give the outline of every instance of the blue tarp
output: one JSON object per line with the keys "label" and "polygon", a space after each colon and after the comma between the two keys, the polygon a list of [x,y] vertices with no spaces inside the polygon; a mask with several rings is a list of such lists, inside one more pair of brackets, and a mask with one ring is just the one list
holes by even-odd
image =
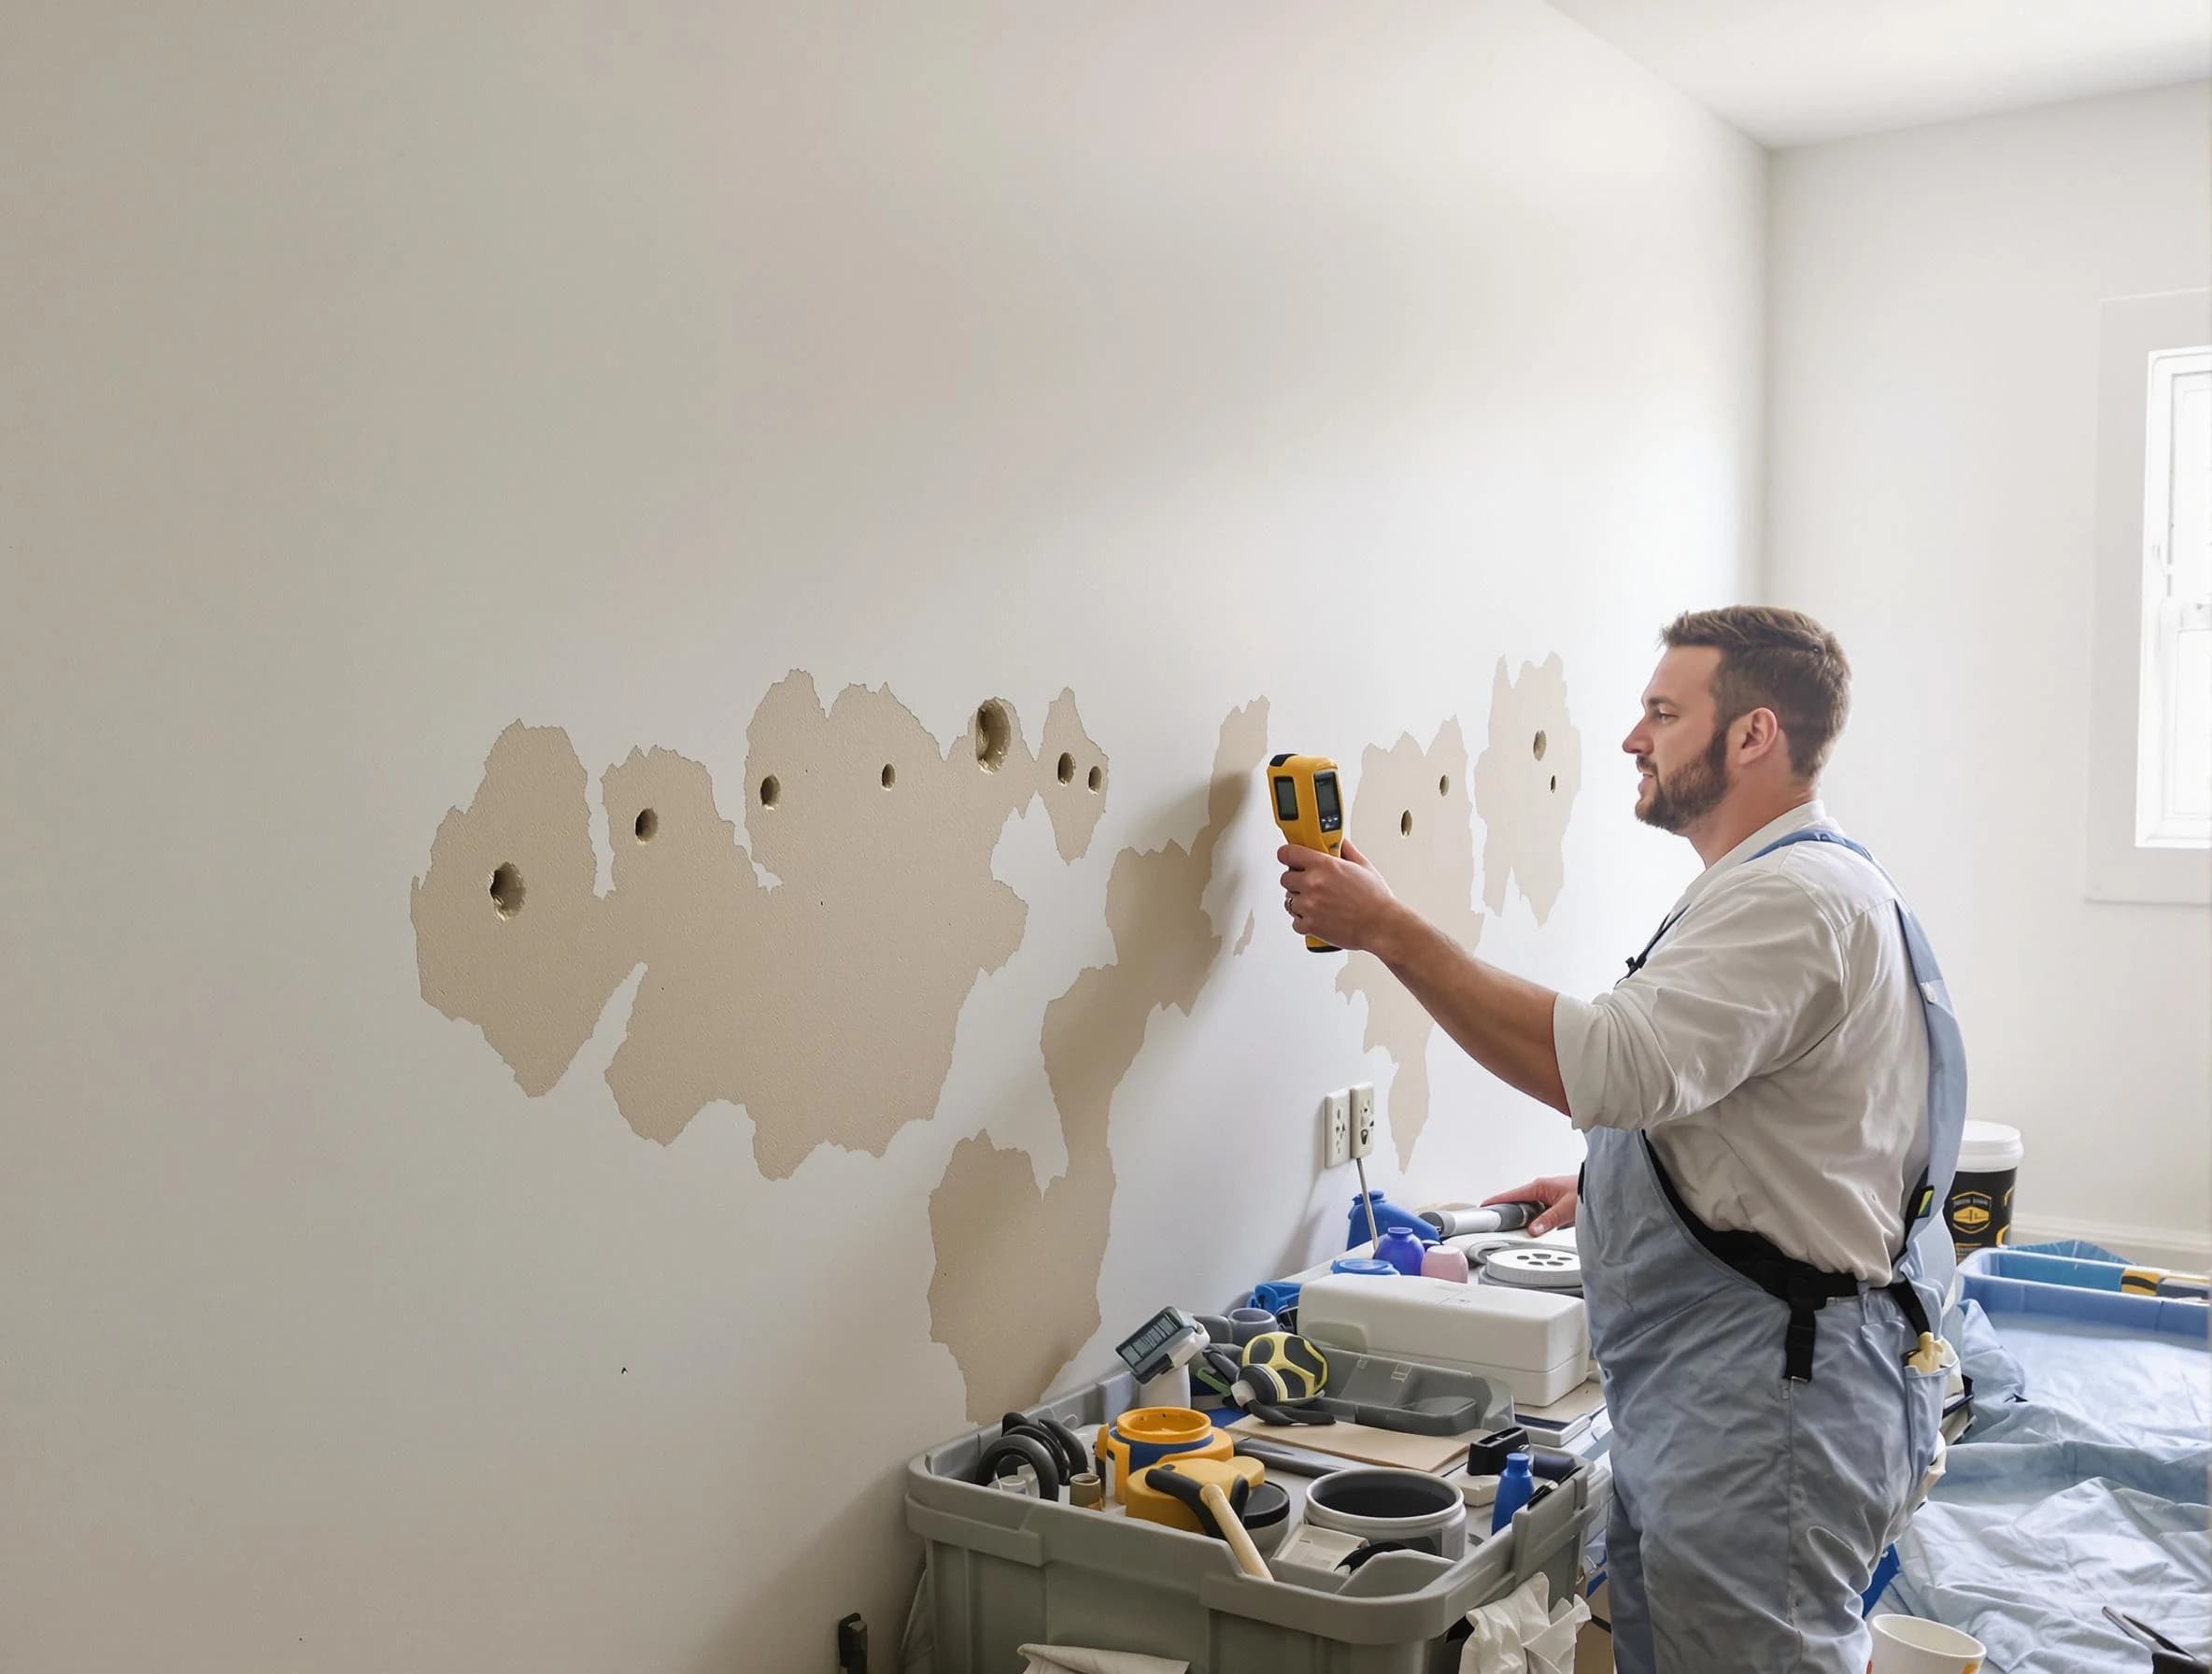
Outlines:
{"label": "blue tarp", "polygon": [[2212,1538],[2207,1535],[2207,1472],[2212,1470],[2212,1358],[2201,1327],[2188,1335],[2166,1329],[2131,1330],[2057,1310],[1988,1314],[1970,1298],[1950,1314],[1946,1326],[1975,1383],[1975,1426],[1950,1452],[1948,1473],[1897,1547],[1903,1568],[1891,1602],[1974,1634],[1988,1646],[1990,1674],[2144,1674],[2148,1655],[2101,1614],[2107,1604],[2141,1619],[2194,1650],[2212,1644]]}

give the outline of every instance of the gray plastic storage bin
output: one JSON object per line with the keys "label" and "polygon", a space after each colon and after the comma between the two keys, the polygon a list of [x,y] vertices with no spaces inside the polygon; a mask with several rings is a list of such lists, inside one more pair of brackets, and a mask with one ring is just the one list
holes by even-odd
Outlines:
{"label": "gray plastic storage bin", "polygon": [[[970,1480],[995,1428],[968,1433],[911,1461],[906,1496],[907,1525],[926,1540],[935,1674],[1019,1674],[1018,1645],[1034,1642],[1137,1653],[1187,1661],[1194,1674],[1451,1674],[1458,1653],[1443,1637],[1469,1610],[1502,1597],[1539,1570],[1548,1575],[1553,1601],[1572,1596],[1584,1543],[1609,1499],[1609,1469],[1597,1459],[1496,1536],[1477,1535],[1479,1512],[1470,1512],[1469,1551],[1454,1563],[1410,1551],[1384,1553],[1361,1567],[1336,1595],[1243,1576],[1224,1543],[1202,1536],[985,1487]],[[1134,1380],[1123,1374],[1036,1409],[1078,1428],[1097,1425],[1136,1404]]]}

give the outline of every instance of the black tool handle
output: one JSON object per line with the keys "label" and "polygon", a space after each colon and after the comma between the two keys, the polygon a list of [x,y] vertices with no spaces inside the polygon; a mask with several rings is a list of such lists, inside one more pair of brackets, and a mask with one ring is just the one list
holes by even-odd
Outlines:
{"label": "black tool handle", "polygon": [[837,1626],[838,1674],[868,1674],[867,1625],[859,1613],[853,1613],[840,1621]]}

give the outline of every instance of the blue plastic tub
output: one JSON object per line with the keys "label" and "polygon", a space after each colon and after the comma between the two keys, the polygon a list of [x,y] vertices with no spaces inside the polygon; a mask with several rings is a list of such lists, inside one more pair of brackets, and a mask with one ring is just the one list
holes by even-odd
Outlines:
{"label": "blue plastic tub", "polygon": [[1977,1300],[1990,1313],[2022,1313],[2059,1317],[2120,1330],[2205,1341],[2212,1310],[2205,1300],[2123,1293],[2120,1287],[2125,1266],[1997,1248],[1972,1253],[1959,1267],[1962,1297]]}

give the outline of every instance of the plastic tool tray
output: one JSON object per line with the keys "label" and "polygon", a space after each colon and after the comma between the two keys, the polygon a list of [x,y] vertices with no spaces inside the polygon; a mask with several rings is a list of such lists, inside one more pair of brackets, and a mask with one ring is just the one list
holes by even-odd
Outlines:
{"label": "plastic tool tray", "polygon": [[[1411,1551],[1384,1552],[1359,1567],[1335,1594],[1242,1575],[1225,1544],[1197,1534],[988,1487],[971,1480],[994,1427],[962,1435],[912,1460],[907,1473],[906,1521],[928,1545],[928,1593],[937,1667],[945,1674],[1014,1668],[1021,1643],[1056,1644],[1178,1658],[1201,1674],[1451,1674],[1458,1651],[1445,1637],[1468,1610],[1501,1598],[1540,1570],[1557,1601],[1576,1585],[1583,1546],[1610,1501],[1608,1465],[1596,1459],[1493,1536],[1470,1523],[1468,1552],[1454,1562]],[[1083,1433],[1136,1404],[1135,1381],[1122,1373],[1030,1411],[1050,1413]],[[1304,1479],[1271,1472],[1302,1510]]]}
{"label": "plastic tool tray", "polygon": [[2041,1314],[2135,1334],[2176,1337],[2202,1342],[2212,1314],[2205,1300],[2124,1293],[2120,1288],[2120,1266],[1999,1248],[1976,1251],[1960,1266],[1961,1296],[1977,1300],[1991,1313]]}
{"label": "plastic tool tray", "polygon": [[1329,1376],[1319,1403],[1336,1417],[1368,1426],[1439,1437],[1476,1433],[1503,1426],[1513,1415],[1510,1397],[1480,1374],[1328,1349]]}

